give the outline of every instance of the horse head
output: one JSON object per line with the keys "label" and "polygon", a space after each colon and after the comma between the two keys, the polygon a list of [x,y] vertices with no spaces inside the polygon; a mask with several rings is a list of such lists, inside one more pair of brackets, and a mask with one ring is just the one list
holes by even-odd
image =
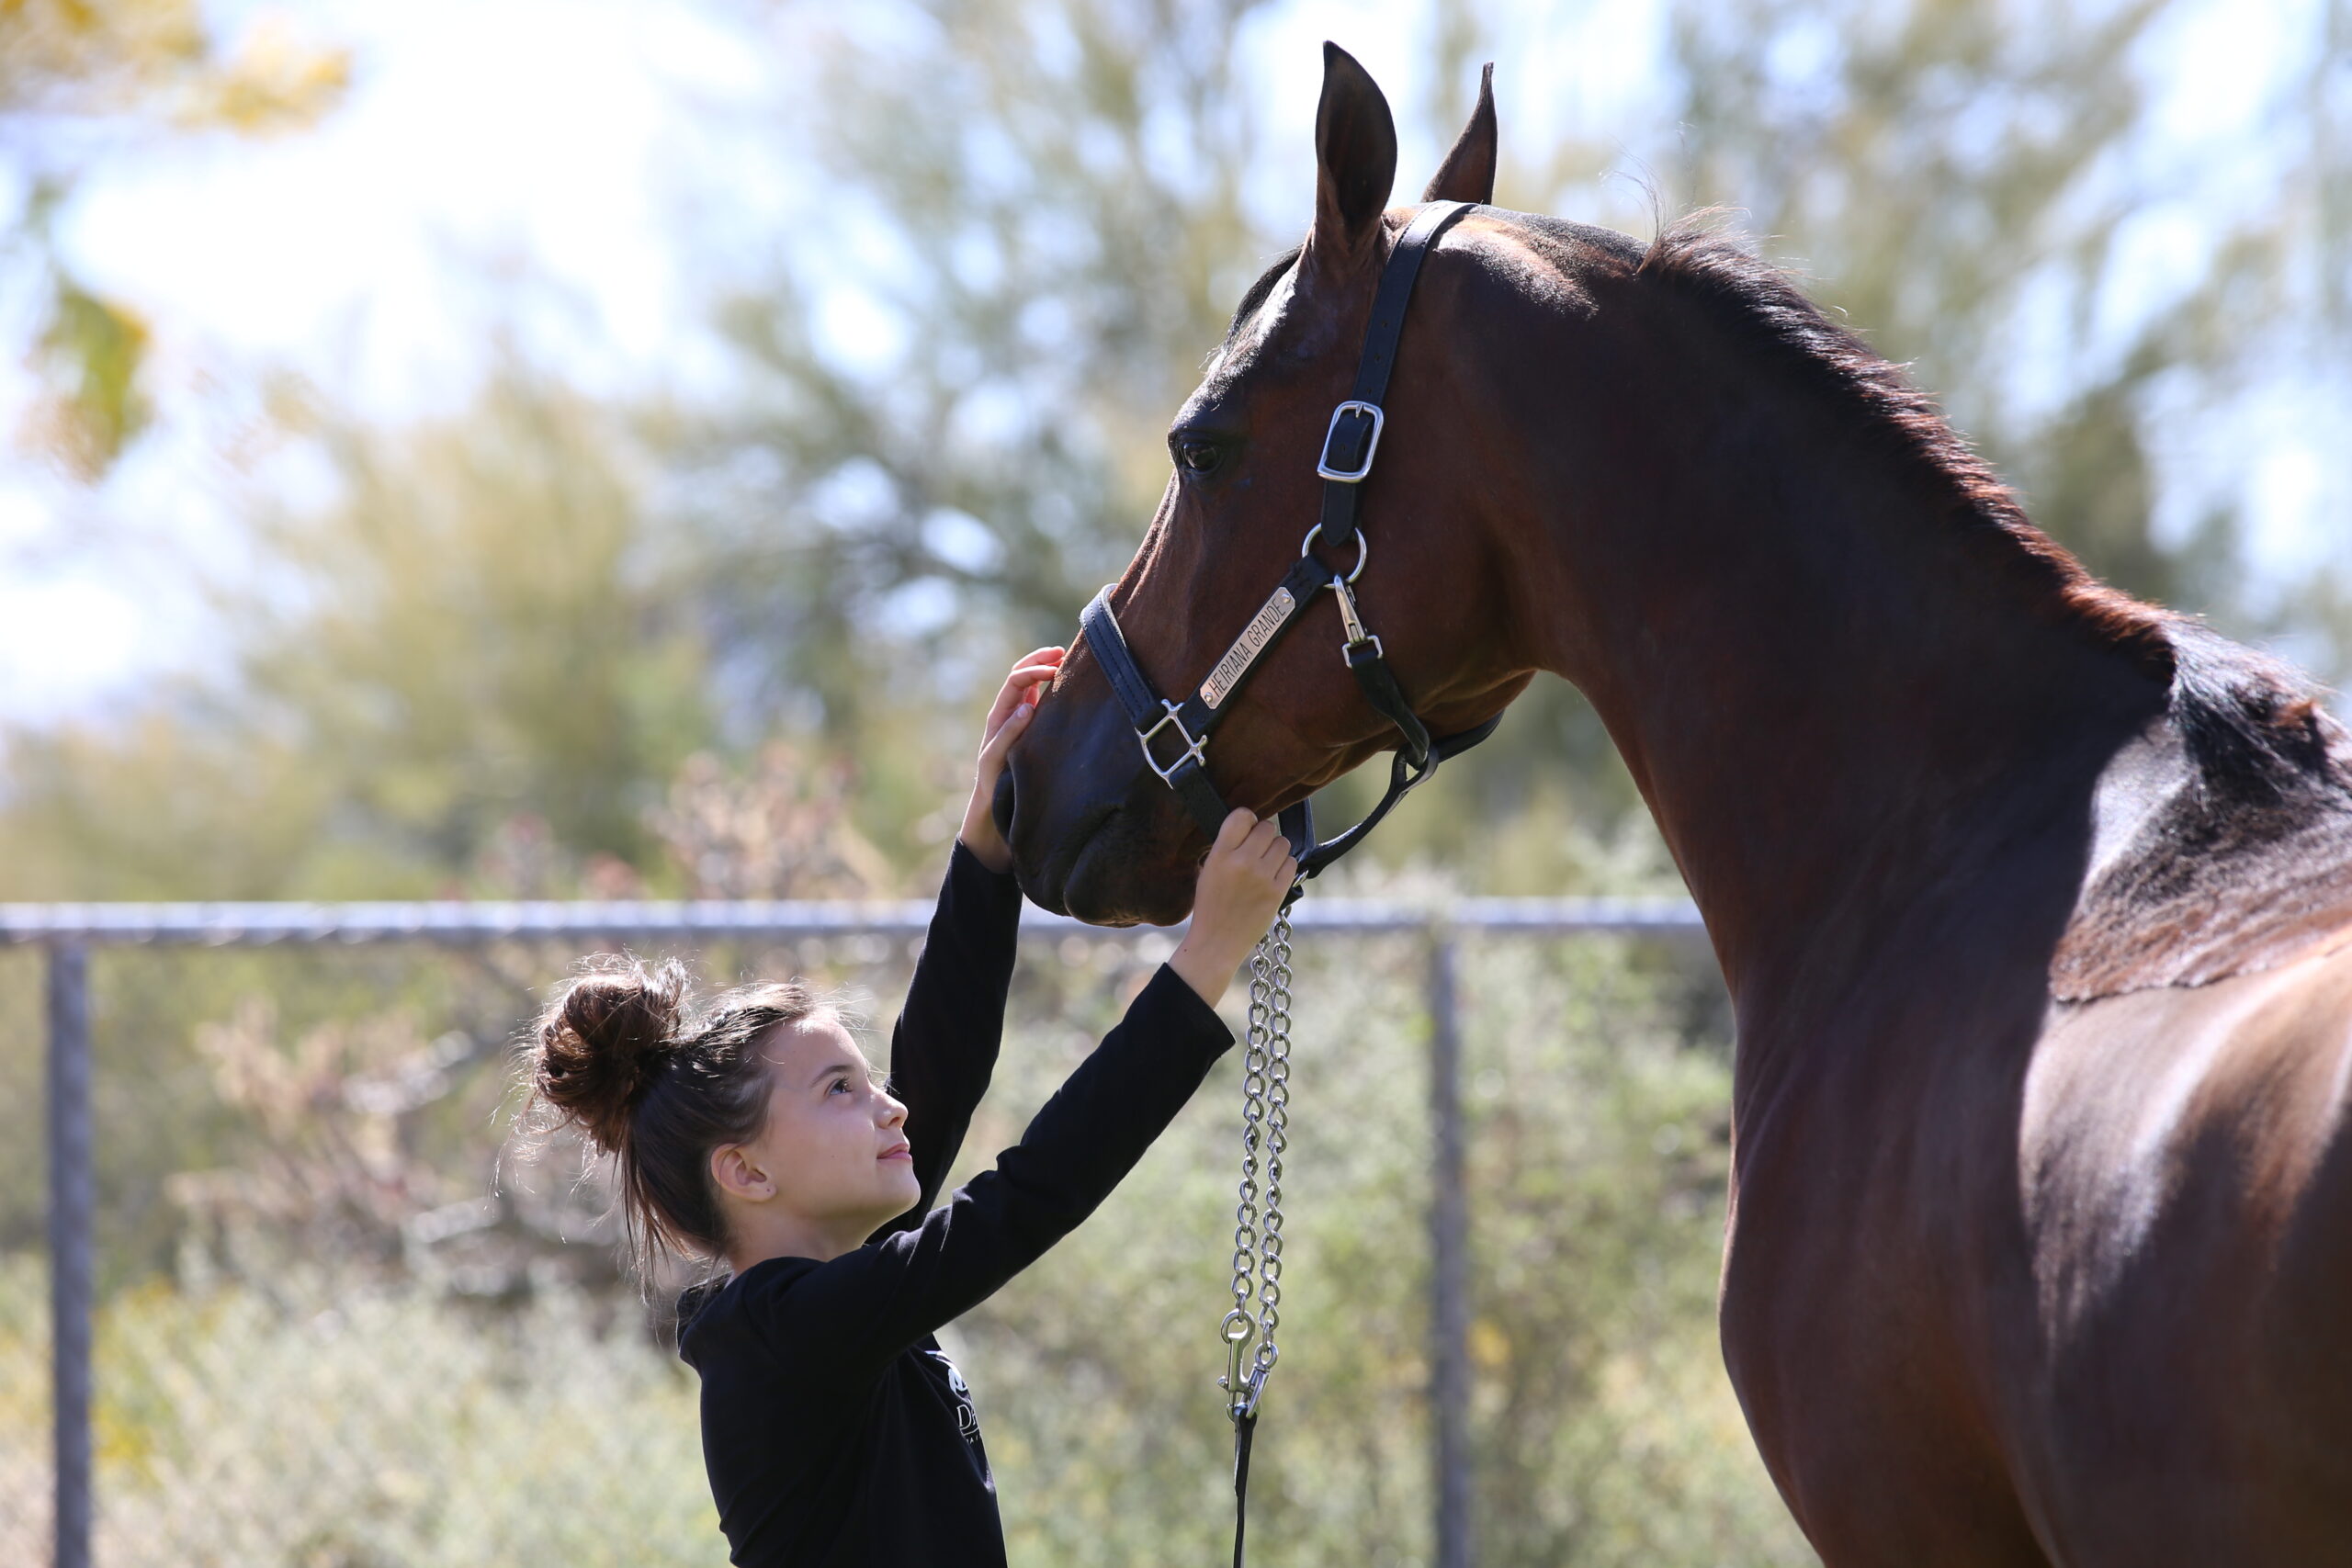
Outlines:
{"label": "horse head", "polygon": [[[1227,337],[1168,432],[1173,470],[1143,543],[1108,598],[1138,669],[1159,694],[1196,691],[1308,544],[1324,487],[1317,469],[1335,406],[1347,396],[1383,268],[1407,216],[1386,211],[1397,155],[1393,117],[1380,89],[1352,57],[1329,44],[1317,127],[1317,187],[1312,231],[1246,294]],[[1415,714],[1439,737],[1469,729],[1501,712],[1535,668],[1501,615],[1514,555],[1480,471],[1480,414],[1495,389],[1471,387],[1447,344],[1487,276],[1430,258],[1396,356],[1375,476],[1363,483],[1359,538],[1325,563],[1341,576],[1363,561],[1351,591]],[[1100,924],[1170,923],[1186,914],[1205,834],[1150,767],[1095,651],[1081,637],[1002,778],[996,805],[1026,893],[1041,905]],[[1312,600],[1222,714],[1206,767],[1226,801],[1268,816],[1397,744],[1399,731],[1367,702],[1340,657],[1343,625],[1337,594]],[[1492,195],[1497,126],[1487,84],[1476,110],[1423,198],[1483,203]]]}

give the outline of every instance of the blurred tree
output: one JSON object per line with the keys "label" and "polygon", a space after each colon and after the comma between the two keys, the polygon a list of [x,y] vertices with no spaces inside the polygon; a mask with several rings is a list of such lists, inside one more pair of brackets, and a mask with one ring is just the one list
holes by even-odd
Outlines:
{"label": "blurred tree", "polygon": [[892,889],[899,878],[887,858],[856,829],[851,818],[850,791],[857,772],[845,759],[820,760],[777,739],[762,748],[751,769],[732,775],[718,757],[706,751],[688,758],[672,783],[667,801],[647,812],[647,820],[684,879],[689,897],[713,898],[875,897]]}
{"label": "blurred tree", "polygon": [[533,895],[574,891],[599,863],[658,866],[657,840],[644,820],[682,761],[710,739],[703,644],[686,621],[660,542],[649,536],[626,442],[608,415],[516,372],[500,377],[461,417],[398,432],[322,423],[316,437],[333,458],[340,494],[322,509],[257,517],[251,557],[216,567],[221,621],[235,639],[234,678],[161,698],[134,724],[74,726],[7,737],[8,793],[0,807],[0,897],[373,897],[463,887]]}
{"label": "blurred tree", "polygon": [[0,155],[17,164],[28,194],[19,213],[0,219],[0,256],[13,253],[28,284],[43,297],[30,337],[30,361],[42,390],[21,434],[25,444],[85,480],[99,477],[146,422],[150,411],[137,378],[149,334],[138,313],[77,277],[54,242],[54,218],[106,135],[226,130],[247,135],[308,125],[339,101],[349,76],[345,54],[303,41],[281,17],[265,17],[231,49],[196,0],[0,0]]}
{"label": "blurred tree", "polygon": [[518,813],[541,817],[564,852],[645,861],[652,845],[642,819],[680,761],[707,737],[702,643],[678,617],[666,555],[646,533],[637,476],[612,421],[594,407],[516,371],[500,375],[461,417],[389,438],[345,425],[324,431],[345,492],[322,515],[281,517],[264,527],[261,570],[239,576],[229,605],[244,636],[244,685],[260,724],[283,727],[334,773],[351,829],[414,864],[466,867]]}
{"label": "blurred tree", "polygon": [[887,674],[905,668],[929,686],[951,637],[963,671],[975,631],[994,625],[1000,645],[1061,639],[1094,587],[1118,573],[1165,479],[1161,429],[1248,281],[1275,245],[1249,223],[1240,197],[1256,142],[1236,51],[1254,0],[1178,6],[1136,0],[896,0],[847,12],[808,5],[776,7],[774,38],[794,77],[791,144],[814,151],[828,189],[822,246],[797,249],[781,274],[736,294],[720,316],[753,388],[744,407],[692,433],[689,513],[704,544],[719,635],[748,690],[770,709],[812,698],[830,734],[846,739],[865,708],[897,698]]}
{"label": "blurred tree", "polygon": [[320,886],[304,870],[316,854],[333,792],[323,768],[283,737],[209,722],[200,703],[180,704],[166,697],[125,723],[68,725],[0,735],[6,794],[0,800],[0,899],[74,898],[267,897]]}

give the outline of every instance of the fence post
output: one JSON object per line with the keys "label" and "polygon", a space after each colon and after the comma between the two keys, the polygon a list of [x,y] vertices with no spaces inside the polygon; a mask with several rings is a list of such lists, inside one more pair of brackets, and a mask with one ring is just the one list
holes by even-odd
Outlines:
{"label": "fence post", "polygon": [[49,1031],[47,1121],[52,1359],[54,1481],[54,1568],[90,1568],[93,1514],[91,1414],[93,1337],[95,1188],[91,1118],[91,1076],[87,949],[77,942],[61,941],[49,946],[47,1000]]}
{"label": "fence post", "polygon": [[1430,1362],[1431,1371],[1430,1402],[1434,1445],[1436,1568],[1469,1568],[1473,1562],[1472,1480],[1467,1426],[1470,1386],[1467,1343],[1470,1319],[1467,1245],[1468,1208],[1464,1171],[1465,1146],[1460,1092],[1460,1043],[1455,976],[1456,948],[1451,930],[1439,928],[1430,950],[1428,1000],[1430,1022],[1430,1099],[1435,1165],[1430,1218],[1432,1258]]}

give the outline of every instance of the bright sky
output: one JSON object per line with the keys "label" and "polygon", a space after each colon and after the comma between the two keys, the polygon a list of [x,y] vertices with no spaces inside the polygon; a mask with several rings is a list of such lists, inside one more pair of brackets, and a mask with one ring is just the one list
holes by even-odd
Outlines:
{"label": "bright sky", "polygon": [[[711,388],[718,363],[700,329],[700,291],[730,252],[776,243],[780,217],[805,197],[774,152],[770,68],[708,6],[656,0],[326,0],[296,10],[307,33],[354,47],[358,76],[348,104],[321,129],[272,142],[171,142],[106,160],[85,184],[62,233],[87,278],[143,311],[157,334],[153,382],[170,416],[97,494],[0,467],[0,718],[42,719],[90,710],[159,671],[201,666],[205,622],[167,579],[154,540],[217,533],[243,433],[214,392],[289,367],[359,410],[390,417],[461,403],[493,324],[505,324],[592,388]],[[1547,139],[1567,130],[1654,144],[1663,6],[1520,0],[1498,53],[1498,94],[1506,125]],[[1272,221],[1304,221],[1321,38],[1336,37],[1360,55],[1402,108],[1425,95],[1428,22],[1414,0],[1293,1],[1259,17],[1249,51],[1272,143],[1299,154],[1270,170],[1259,197]],[[2282,49],[2317,0],[2274,0],[2263,8],[2216,1],[2192,15],[2170,46],[2196,65],[2194,88],[2171,95],[2165,140],[2183,149],[2237,144],[2261,157],[2254,116]],[[2261,552],[2282,564],[2309,555],[2316,517],[2341,515],[2346,465],[2291,405],[2248,414],[2259,430],[2213,434],[2249,472]],[[0,377],[0,426],[20,418],[24,387]],[[2153,288],[2172,246],[2157,228],[2144,246]],[[21,175],[0,164],[0,205],[13,206]],[[1404,168],[1427,168],[1436,149],[1408,147]],[[0,319],[0,342],[21,338],[17,324]],[[233,28],[242,6],[214,6]]]}

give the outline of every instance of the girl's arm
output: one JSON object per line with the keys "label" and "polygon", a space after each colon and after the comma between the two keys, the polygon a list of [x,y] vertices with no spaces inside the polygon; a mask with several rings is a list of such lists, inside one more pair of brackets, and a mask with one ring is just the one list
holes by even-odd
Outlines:
{"label": "girl's arm", "polygon": [[1140,1157],[1194,1090],[1232,1038],[1216,1014],[1172,971],[1163,967],[1103,1042],[1046,1103],[1015,1145],[913,1225],[816,1268],[777,1292],[766,1314],[748,1296],[745,1307],[765,1320],[782,1354],[807,1345],[818,1357],[799,1369],[824,1382],[835,1375],[859,1378],[986,1298],[1087,1218]]}
{"label": "girl's arm", "polygon": [[915,1205],[876,1233],[876,1239],[914,1225],[935,1202],[993,1070],[1016,948],[1022,894],[1009,872],[1010,857],[989,808],[1009,747],[1025,728],[1038,698],[1058,667],[1063,649],[1047,647],[1023,657],[1004,682],[986,720],[972,796],[904,1006],[893,1030],[890,1060],[892,1092],[908,1106],[906,1131],[922,1194]]}
{"label": "girl's arm", "polygon": [[908,1108],[905,1129],[922,1193],[914,1205],[876,1233],[875,1240],[918,1224],[936,1201],[989,1081],[999,1049],[1010,980],[1015,959],[1022,894],[1011,875],[989,871],[960,842],[956,849],[890,1045],[890,1090]]}
{"label": "girl's arm", "polygon": [[[766,1280],[747,1277],[745,1305],[794,1370],[818,1382],[859,1378],[984,1299],[1085,1219],[1136,1162],[1192,1094],[1232,1038],[1208,1000],[1176,966],[1163,966],[1130,1007],[1125,1017],[1036,1114],[1018,1144],[917,1224],[807,1270]],[[1236,812],[1205,862],[1185,954],[1211,995],[1219,995],[1289,886],[1296,868],[1272,823],[1252,826],[1246,813]]]}

